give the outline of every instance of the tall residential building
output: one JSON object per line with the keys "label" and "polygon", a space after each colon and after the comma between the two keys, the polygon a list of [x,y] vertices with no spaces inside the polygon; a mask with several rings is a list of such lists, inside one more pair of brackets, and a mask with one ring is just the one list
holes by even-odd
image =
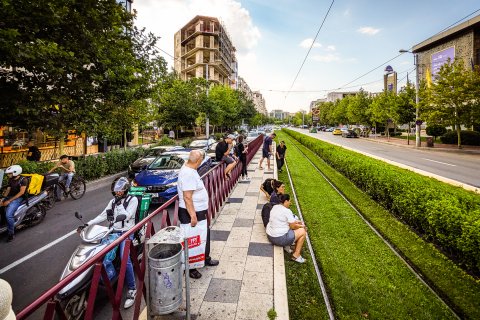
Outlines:
{"label": "tall residential building", "polygon": [[354,96],[359,92],[329,92],[327,95],[326,102],[334,102],[338,100],[340,100],[346,97],[347,96]]}
{"label": "tall residential building", "polygon": [[254,101],[254,96],[252,91],[249,86],[246,82],[242,77],[238,77],[237,87],[237,91],[238,90],[244,93],[245,93],[246,97],[251,100]]}
{"label": "tall residential building", "polygon": [[282,110],[276,109],[277,110],[272,110],[269,114],[269,115],[271,118],[275,118],[281,120],[287,119],[289,117],[289,113]]}
{"label": "tall residential building", "polygon": [[265,100],[262,95],[259,91],[254,91],[253,93],[253,97],[254,97],[253,101],[255,105],[256,110],[260,113],[268,116],[268,113],[266,107]]}
{"label": "tall residential building", "polygon": [[199,78],[202,77],[219,84],[227,85],[235,89],[237,88],[237,62],[235,54],[236,50],[231,41],[225,28],[216,17],[196,16],[174,35],[174,55],[175,59],[174,66],[175,71],[179,74],[180,78],[185,81],[195,77]]}

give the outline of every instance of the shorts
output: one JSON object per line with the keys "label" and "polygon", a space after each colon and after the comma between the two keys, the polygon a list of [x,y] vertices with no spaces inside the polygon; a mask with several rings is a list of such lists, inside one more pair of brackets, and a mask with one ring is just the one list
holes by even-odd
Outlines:
{"label": "shorts", "polygon": [[269,158],[270,154],[269,156],[269,151],[267,150],[262,150],[262,157],[265,158]]}
{"label": "shorts", "polygon": [[271,236],[267,234],[267,236],[270,242],[275,245],[284,247],[292,245],[295,241],[295,234],[293,230],[291,228],[287,233],[281,236],[277,237],[271,237]]}
{"label": "shorts", "polygon": [[222,162],[223,161],[228,165],[235,162],[235,160],[230,156],[223,156],[222,158]]}

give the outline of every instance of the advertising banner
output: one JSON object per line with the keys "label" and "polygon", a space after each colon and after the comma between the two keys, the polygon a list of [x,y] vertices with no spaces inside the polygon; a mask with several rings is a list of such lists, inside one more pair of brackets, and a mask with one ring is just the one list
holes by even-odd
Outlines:
{"label": "advertising banner", "polygon": [[448,48],[443,50],[435,53],[431,55],[431,73],[433,77],[440,71],[441,66],[442,66],[450,60],[450,62],[453,62],[455,57],[455,47],[450,47]]}

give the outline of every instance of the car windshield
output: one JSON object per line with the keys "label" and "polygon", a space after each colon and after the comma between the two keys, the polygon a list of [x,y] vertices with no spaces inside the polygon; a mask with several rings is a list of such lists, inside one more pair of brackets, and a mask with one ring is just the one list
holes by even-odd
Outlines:
{"label": "car windshield", "polygon": [[144,156],[147,157],[157,157],[161,155],[165,150],[163,149],[152,149]]}
{"label": "car windshield", "polygon": [[162,155],[155,159],[153,163],[147,168],[149,169],[160,170],[172,169],[172,170],[181,168],[185,161],[184,159],[177,155],[173,154],[168,154],[170,155]]}
{"label": "car windshield", "polygon": [[205,147],[207,143],[207,140],[195,140],[190,143],[190,147],[194,148],[195,147]]}

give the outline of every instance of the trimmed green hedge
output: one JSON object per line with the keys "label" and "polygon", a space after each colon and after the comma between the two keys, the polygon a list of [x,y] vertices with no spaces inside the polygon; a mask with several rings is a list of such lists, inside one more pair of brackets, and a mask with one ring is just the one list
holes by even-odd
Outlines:
{"label": "trimmed green hedge", "polygon": [[[76,173],[81,176],[86,180],[94,180],[104,176],[114,174],[126,170],[133,161],[144,154],[146,149],[140,148],[135,149],[119,150],[114,150],[106,153],[102,153],[79,158],[78,160],[74,160],[75,164]],[[44,174],[50,170],[54,166],[55,162],[39,162],[23,161],[19,163],[22,167],[24,173],[35,173]]]}
{"label": "trimmed green hedge", "polygon": [[360,154],[349,150],[329,144],[294,131],[284,129],[288,134],[314,152],[330,165],[347,177],[358,187],[365,192],[374,200],[380,204],[427,239],[439,246],[451,257],[469,271],[479,274],[480,268],[480,196],[476,194],[415,173]]}
{"label": "trimmed green hedge", "polygon": [[[461,140],[461,144],[463,145],[467,145],[480,146],[480,132],[464,130],[462,130],[460,134]],[[456,131],[449,131],[440,137],[441,142],[445,144],[457,144],[458,140],[457,133]]]}

